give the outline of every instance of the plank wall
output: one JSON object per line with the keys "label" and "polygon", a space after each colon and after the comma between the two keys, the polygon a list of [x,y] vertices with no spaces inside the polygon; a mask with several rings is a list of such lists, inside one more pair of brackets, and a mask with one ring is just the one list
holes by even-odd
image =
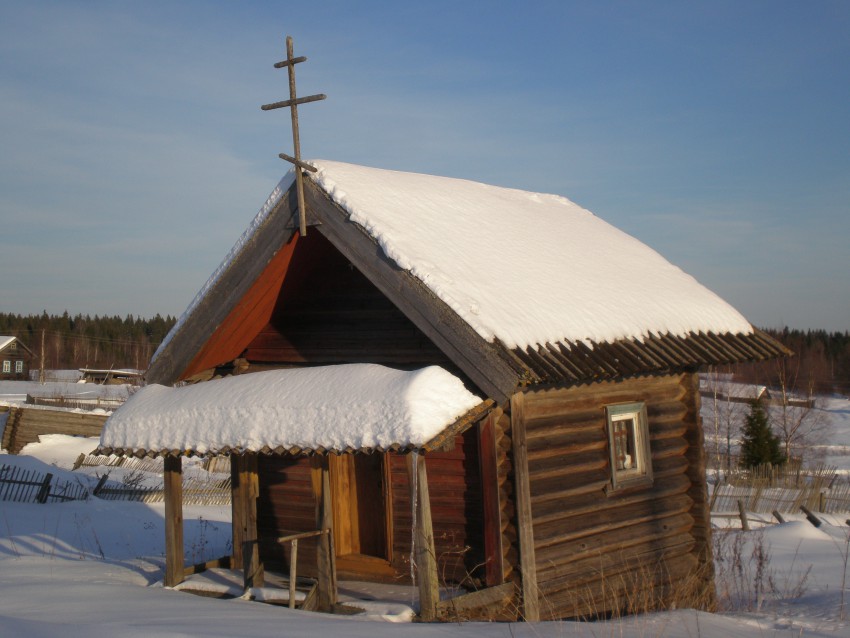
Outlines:
{"label": "plank wall", "polygon": [[354,363],[380,363],[386,365],[420,367],[431,364],[438,364],[451,369],[455,368],[445,355],[361,273],[356,269],[317,231],[299,241],[279,294],[270,321],[251,341],[243,355],[251,363],[268,363],[288,365]]}
{"label": "plank wall", "polygon": [[[477,432],[474,428],[455,438],[453,449],[426,454],[426,463],[430,493],[439,578],[446,582],[462,582],[470,575],[477,577],[483,560],[483,517],[479,476]],[[310,460],[304,457],[278,456],[260,456],[258,465],[260,493],[258,500],[258,529],[262,559],[267,570],[277,571],[288,567],[288,550],[277,545],[271,540],[285,533],[315,529],[316,500],[313,492]],[[393,538],[391,563],[393,573],[385,578],[388,582],[409,579],[409,563],[412,522],[409,486],[405,455],[392,453],[389,455],[391,486],[390,490]],[[305,540],[299,546],[297,573],[307,575],[315,574],[315,541]],[[367,578],[380,579],[373,574],[363,574]]]}
{"label": "plank wall", "polygon": [[[541,618],[585,617],[624,612],[638,612],[677,604],[704,605],[699,599],[711,578],[706,579],[704,566],[709,546],[705,502],[704,460],[700,468],[702,436],[693,374],[601,383],[566,389],[531,392],[525,394],[525,415],[535,557]],[[638,401],[647,403],[654,484],[607,493],[610,474],[605,405]]]}

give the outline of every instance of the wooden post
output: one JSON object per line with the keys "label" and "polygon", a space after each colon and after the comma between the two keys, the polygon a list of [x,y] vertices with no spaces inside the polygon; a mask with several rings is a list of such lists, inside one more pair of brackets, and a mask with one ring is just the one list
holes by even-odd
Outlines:
{"label": "wooden post", "polygon": [[169,455],[164,457],[164,477],[165,523],[166,569],[164,585],[168,587],[173,587],[184,581],[183,517],[182,506],[182,457]]}
{"label": "wooden post", "polygon": [[818,528],[822,526],[822,521],[813,513],[805,506],[801,505],[800,508],[806,516],[806,518],[814,527]]}
{"label": "wooden post", "polygon": [[416,518],[412,541],[414,558],[417,570],[417,584],[419,589],[420,611],[420,619],[427,622],[436,620],[439,600],[439,586],[427,474],[426,469],[425,456],[414,450],[406,457],[412,504],[415,509]]}
{"label": "wooden post", "polygon": [[45,504],[48,500],[51,482],[53,477],[53,473],[47,473],[39,489],[36,499],[37,503],[41,504]]}
{"label": "wooden post", "polygon": [[515,479],[517,517],[522,585],[523,616],[526,621],[540,621],[539,597],[538,592],[531,503],[524,410],[524,394],[516,393],[511,398],[511,431],[513,458],[513,467]]}
{"label": "wooden post", "polygon": [[295,609],[296,605],[295,601],[297,574],[297,565],[298,543],[298,538],[292,540],[291,545],[291,552],[289,576],[289,600],[288,607],[291,609]]}
{"label": "wooden post", "polygon": [[327,528],[329,532],[320,536],[317,548],[317,611],[332,612],[337,602],[337,586],[333,537],[333,514],[329,474],[329,460],[327,456],[317,457],[314,467],[321,475],[321,488],[319,494],[319,505],[317,513],[317,529],[323,530]]}
{"label": "wooden post", "polygon": [[498,459],[496,444],[496,424],[503,411],[498,408],[491,411],[479,425],[479,451],[482,492],[484,527],[485,570],[486,584],[490,587],[503,584],[504,579],[501,513],[501,507],[499,494]]}
{"label": "wooden post", "polygon": [[[257,453],[247,452],[240,456],[236,455],[231,457],[232,466],[235,458],[237,470],[233,490],[234,500],[232,506],[234,514],[234,564],[243,568],[243,584],[246,592],[253,587],[262,587],[264,583],[264,570],[259,558],[256,500],[259,494],[257,467]],[[237,542],[241,548],[241,561],[237,560],[236,551]],[[235,529],[238,518],[239,530]]]}
{"label": "wooden post", "polygon": [[243,501],[243,497],[241,492],[240,467],[240,456],[236,453],[230,454],[231,480],[232,544],[232,557],[231,564],[234,569],[240,568],[243,564],[244,523],[243,519],[244,509],[242,505]]}
{"label": "wooden post", "polygon": [[743,501],[739,499],[737,502],[737,505],[743,531],[750,531],[750,528],[746,514],[745,507]]}

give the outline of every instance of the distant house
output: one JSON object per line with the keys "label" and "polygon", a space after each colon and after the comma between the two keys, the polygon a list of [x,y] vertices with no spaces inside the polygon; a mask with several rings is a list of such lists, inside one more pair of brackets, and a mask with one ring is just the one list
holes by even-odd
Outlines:
{"label": "distant house", "polygon": [[[323,162],[305,180],[308,234],[299,234],[291,173],[280,185],[155,354],[144,387],[108,420],[100,443],[103,452],[166,457],[167,585],[184,580],[179,478],[181,454],[230,454],[234,480],[232,565],[244,566],[246,583],[261,583],[264,571],[287,571],[293,554],[279,539],[331,529],[333,543],[304,536],[297,557],[298,573],[325,578],[324,608],[334,603],[335,577],[409,583],[415,558],[421,617],[575,618],[688,605],[709,608],[713,605],[711,542],[697,371],[703,367],[786,355],[784,347],[757,330],[729,305],[646,246],[562,197],[501,188],[460,180]],[[434,417],[459,392],[442,390],[444,374],[477,399]],[[475,593],[446,602],[435,593],[439,582],[459,584]],[[425,411],[421,426],[408,427],[411,416]],[[375,365],[381,373],[339,364]]]}
{"label": "distant house", "polygon": [[700,392],[701,396],[708,399],[736,403],[744,403],[748,404],[754,401],[767,401],[772,399],[770,390],[764,385],[735,382],[725,378],[716,378],[711,374],[700,377]]}
{"label": "distant house", "polygon": [[30,367],[34,356],[33,352],[16,337],[10,336],[0,336],[0,379],[5,380],[28,380]]}

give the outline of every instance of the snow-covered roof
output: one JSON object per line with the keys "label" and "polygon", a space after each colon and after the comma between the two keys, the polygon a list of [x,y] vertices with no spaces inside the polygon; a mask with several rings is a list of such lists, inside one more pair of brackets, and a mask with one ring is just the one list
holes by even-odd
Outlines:
{"label": "snow-covered roof", "polygon": [[370,168],[337,162],[317,161],[315,179],[321,188],[376,240],[388,257],[421,281],[489,342],[497,339],[510,348],[565,341],[611,342],[619,339],[642,338],[652,333],[685,336],[692,332],[748,334],[754,330],[747,320],[727,303],[649,247],[562,196],[527,192],[457,179]]}
{"label": "snow-covered roof", "polygon": [[374,364],[345,365],[276,370],[229,377],[177,388],[149,384],[134,395],[107,420],[101,436],[101,449],[131,453],[158,453],[174,451],[208,454],[230,451],[353,450],[422,447],[459,419],[482,404],[482,400],[468,391],[460,380],[440,367],[433,366],[410,372],[396,370]]}
{"label": "snow-covered roof", "polygon": [[[407,316],[432,339],[434,330],[453,347],[452,361],[493,397],[504,398],[520,383],[584,381],[767,358],[788,353],[783,347],[757,330],[731,306],[652,249],[564,197],[486,185],[470,181],[317,160],[307,183],[308,216],[318,223],[314,230],[327,236],[364,274],[393,279],[382,290],[399,307],[411,296],[414,313]],[[246,263],[268,263],[268,238],[292,227],[287,193],[294,181],[291,172],[284,177],[234,247],[188,307],[154,355],[149,376],[169,382],[179,378],[201,346],[235,305],[222,306],[221,298],[238,303],[229,292],[245,282]],[[379,246],[394,270],[390,274],[360,242],[358,235]],[[178,334],[180,347],[170,346]],[[336,224],[341,215],[350,223]]]}
{"label": "snow-covered roof", "polygon": [[5,348],[14,341],[16,340],[16,337],[10,336],[0,336],[0,350]]}

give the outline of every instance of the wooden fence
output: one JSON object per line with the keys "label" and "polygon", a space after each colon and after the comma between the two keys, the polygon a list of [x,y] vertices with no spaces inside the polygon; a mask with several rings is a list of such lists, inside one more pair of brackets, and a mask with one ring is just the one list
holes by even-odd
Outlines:
{"label": "wooden fence", "polygon": [[[155,503],[164,501],[164,490],[162,486],[149,487],[106,484],[107,475],[102,476],[97,486],[91,490],[80,481],[67,481],[58,479],[51,473],[44,473],[15,466],[0,465],[0,501],[40,503],[75,500],[86,500],[92,496],[106,500],[116,501],[121,500]],[[183,502],[187,505],[229,505],[231,501],[231,481],[229,477],[215,481],[210,481],[197,478],[184,479]]]}
{"label": "wooden fence", "polygon": [[[161,474],[163,470],[163,457],[149,458],[140,458],[111,455],[113,456],[80,454],[74,463],[73,470],[82,467],[120,467],[126,469],[157,473]],[[230,475],[230,461],[229,457],[220,456],[204,458],[201,467],[210,473]]]}
{"label": "wooden fence", "polygon": [[42,473],[35,470],[28,470],[15,466],[0,465],[0,501],[39,503],[74,500],[86,500],[89,496],[89,489],[80,482],[73,482],[56,479],[51,473]]}
{"label": "wooden fence", "polygon": [[726,476],[723,483],[709,486],[711,510],[715,512],[733,512],[738,510],[738,501],[742,502],[744,509],[750,512],[763,512],[798,513],[801,507],[824,513],[839,513],[850,512],[850,483],[840,480],[834,468],[827,466],[805,469],[797,465],[788,464],[782,467],[761,466],[752,470],[736,470]]}
{"label": "wooden fence", "polygon": [[[228,477],[221,480],[212,482],[196,478],[185,479],[183,483],[183,505],[231,505],[231,479]],[[123,500],[138,501],[146,503],[164,502],[164,490],[162,486],[152,487],[121,486],[117,487],[104,486],[95,490],[94,495],[105,500]]]}

